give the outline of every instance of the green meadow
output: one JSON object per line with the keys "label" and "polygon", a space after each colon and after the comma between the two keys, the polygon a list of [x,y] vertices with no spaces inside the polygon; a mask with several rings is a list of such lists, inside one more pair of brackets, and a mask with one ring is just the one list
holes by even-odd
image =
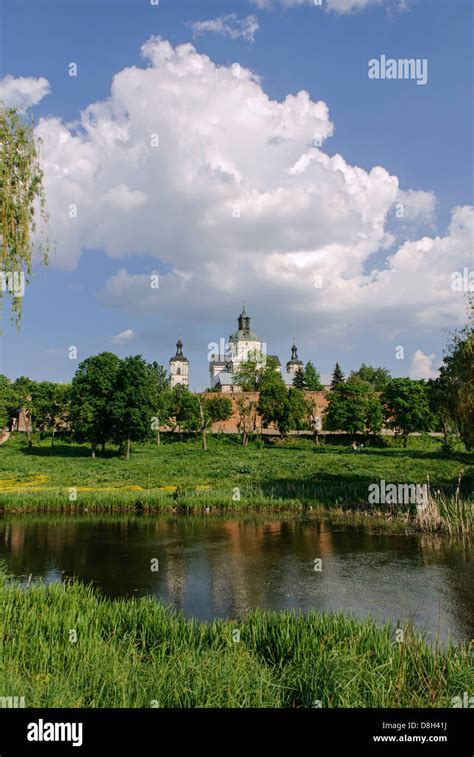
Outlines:
{"label": "green meadow", "polygon": [[[363,451],[353,452],[346,440],[329,437],[327,442],[316,445],[311,439],[302,437],[272,438],[254,441],[245,449],[237,436],[209,435],[209,448],[205,451],[201,449],[199,440],[192,436],[181,440],[178,435],[163,434],[161,446],[151,443],[134,446],[130,460],[126,461],[112,448],[92,460],[88,446],[58,441],[52,448],[49,439],[34,438],[33,446],[29,447],[24,435],[15,434],[0,449],[0,506],[7,510],[79,512],[87,511],[160,511],[197,512],[206,510],[215,512],[276,511],[296,511],[311,508],[328,508],[369,512],[375,508],[368,505],[368,487],[382,479],[389,483],[428,484],[440,519],[462,519],[465,524],[472,524],[472,494],[474,490],[474,456],[459,448],[447,456],[443,455],[439,439],[427,436],[411,438],[405,450],[396,439],[388,438],[374,447],[367,440]],[[377,508],[386,514],[408,516],[410,507],[384,505]]]}

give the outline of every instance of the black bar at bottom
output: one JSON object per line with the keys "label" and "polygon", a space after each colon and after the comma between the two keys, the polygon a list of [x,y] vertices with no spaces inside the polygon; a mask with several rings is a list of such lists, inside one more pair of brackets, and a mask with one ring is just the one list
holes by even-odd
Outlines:
{"label": "black bar at bottom", "polygon": [[183,747],[209,749],[233,747],[247,750],[249,746],[268,749],[292,742],[294,750],[308,743],[314,745],[315,751],[329,747],[364,754],[390,754],[449,755],[473,757],[473,718],[469,708],[449,709],[371,709],[314,709],[302,710],[130,709],[125,710],[57,709],[0,709],[0,757],[16,757],[20,755],[92,755],[106,753],[121,755],[131,750],[136,754],[163,749],[167,752],[174,743],[182,752]]}

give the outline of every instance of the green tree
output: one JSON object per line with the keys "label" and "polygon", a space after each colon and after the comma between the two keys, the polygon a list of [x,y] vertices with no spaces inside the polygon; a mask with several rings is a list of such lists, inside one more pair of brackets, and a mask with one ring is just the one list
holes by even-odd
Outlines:
{"label": "green tree", "polygon": [[382,406],[372,386],[361,382],[348,380],[347,382],[341,383],[330,393],[328,406],[324,418],[325,429],[343,431],[352,435],[359,433],[379,433],[382,425]]}
{"label": "green tree", "polygon": [[68,427],[69,415],[69,401],[70,387],[67,385],[44,381],[35,383],[32,392],[32,401],[35,429],[42,433],[51,435],[51,446],[54,446],[54,440],[56,432],[62,428],[64,429]]}
{"label": "green tree", "polygon": [[367,397],[366,414],[366,431],[375,435],[381,432],[383,424],[383,407],[378,395],[374,390],[369,390]]}
{"label": "green tree", "polygon": [[428,388],[425,381],[413,380],[409,378],[392,378],[386,386],[381,396],[381,400],[384,407],[384,413],[386,425],[394,430],[402,436],[404,445],[406,448],[409,433],[418,432],[429,430],[433,422],[430,410]]}
{"label": "green tree", "polygon": [[26,377],[20,377],[10,386],[16,399],[16,409],[22,410],[26,421],[27,438],[32,445],[32,433],[38,431],[43,434],[51,434],[51,444],[54,445],[54,437],[59,427],[64,429],[68,426],[69,416],[69,386],[47,381],[34,381]]}
{"label": "green tree", "polygon": [[186,386],[178,384],[172,389],[172,397],[169,420],[171,425],[174,429],[178,428],[180,435],[183,430],[188,431],[198,431],[200,420],[200,408],[198,399],[196,395],[192,394]]}
{"label": "green tree", "polygon": [[429,403],[434,423],[434,430],[443,432],[443,447],[445,451],[451,450],[450,437],[457,430],[455,406],[453,399],[451,382],[446,375],[440,376],[435,379],[430,379],[427,383]]}
{"label": "green tree", "polygon": [[279,380],[283,381],[275,358],[270,356],[265,358],[259,355],[257,356],[251,354],[247,359],[240,364],[234,374],[233,381],[241,387],[242,391],[247,392],[261,391],[264,386]]}
{"label": "green tree", "polygon": [[474,449],[474,338],[473,305],[474,294],[468,301],[469,321],[465,328],[457,331],[452,334],[447,346],[439,376],[435,383],[438,398],[437,409],[450,417],[452,425],[456,427],[468,451]]}
{"label": "green tree", "polygon": [[206,411],[212,423],[222,422],[228,420],[232,415],[232,403],[230,399],[221,395],[217,395],[219,396],[207,397],[204,400]]}
{"label": "green tree", "polygon": [[238,421],[238,427],[239,431],[242,435],[242,444],[245,448],[248,446],[250,434],[254,432],[256,424],[258,403],[245,397],[240,396],[237,401]]}
{"label": "green tree", "polygon": [[332,375],[331,386],[331,390],[336,389],[340,384],[344,383],[345,379],[343,372],[338,362],[336,362],[335,368]]}
{"label": "green tree", "polygon": [[[22,308],[22,296],[18,296],[18,292],[23,288],[20,283],[23,276],[25,281],[32,271],[33,244],[32,238],[36,231],[36,208],[42,221],[47,221],[42,171],[39,155],[39,142],[35,140],[32,123],[30,123],[13,108],[7,108],[0,102],[0,272],[5,278],[9,293],[15,287],[11,299],[11,314],[14,321],[19,325]],[[48,244],[39,247],[41,263],[47,263],[48,253]],[[0,287],[0,302],[2,294]]]}
{"label": "green tree", "polygon": [[120,363],[117,371],[111,410],[115,441],[119,444],[121,449],[125,448],[125,459],[129,461],[132,441],[143,441],[148,437],[155,408],[156,391],[155,386],[155,376],[146,362],[141,355],[125,357]]}
{"label": "green tree", "polygon": [[267,388],[276,385],[281,385],[285,386],[283,378],[281,374],[280,368],[275,358],[271,356],[267,356],[265,363],[262,367],[258,376],[257,389],[260,393]]}
{"label": "green tree", "polygon": [[301,427],[307,413],[307,404],[305,400],[304,393],[300,390],[293,387],[287,388],[282,380],[279,382],[270,382],[261,390],[259,399],[258,410],[261,415],[264,425],[275,424],[279,431],[282,438],[291,430],[295,430]]}
{"label": "green tree", "polygon": [[300,368],[299,368],[294,375],[293,381],[292,383],[293,387],[298,388],[296,389],[304,390],[306,387],[304,370]]}
{"label": "green tree", "polygon": [[153,432],[156,432],[156,444],[161,445],[160,427],[168,420],[170,414],[172,403],[172,393],[168,376],[165,368],[156,362],[154,362],[148,366],[151,376],[153,390],[153,397],[154,413],[151,427]]}
{"label": "green tree", "polygon": [[213,423],[226,420],[230,418],[232,414],[232,403],[230,399],[221,395],[217,395],[210,397],[203,397],[198,394],[200,428],[202,443],[202,449],[207,451],[207,442],[206,433]]}
{"label": "green tree", "polygon": [[19,408],[19,397],[17,391],[16,391],[12,381],[4,375],[0,373],[0,429],[5,427],[10,419],[12,412]]}
{"label": "green tree", "polygon": [[364,382],[371,384],[377,392],[381,392],[385,387],[391,378],[390,372],[386,369],[381,367],[376,368],[372,366],[362,363],[361,367],[356,371],[352,371],[349,376],[349,380],[358,379]]}
{"label": "green tree", "polygon": [[307,361],[304,371],[304,388],[309,391],[322,391],[324,387],[321,381],[320,374],[316,369],[311,361]]}
{"label": "green tree", "polygon": [[263,368],[262,356],[254,354],[249,354],[245,360],[239,364],[233,375],[233,383],[239,385],[244,392],[253,392],[258,390],[259,378]]}
{"label": "green tree", "polygon": [[118,372],[122,362],[114,353],[106,352],[88,358],[80,363],[71,383],[70,402],[71,421],[75,435],[91,444],[91,455],[95,458],[97,445],[101,444],[104,452],[106,443],[114,439],[114,419],[112,409],[112,404],[116,388]]}

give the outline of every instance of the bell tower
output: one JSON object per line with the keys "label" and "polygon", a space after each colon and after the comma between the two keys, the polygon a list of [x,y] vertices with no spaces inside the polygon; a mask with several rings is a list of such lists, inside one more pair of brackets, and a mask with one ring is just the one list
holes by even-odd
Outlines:
{"label": "bell tower", "polygon": [[176,344],[176,354],[170,358],[169,364],[170,368],[169,370],[171,387],[173,387],[179,384],[188,387],[189,385],[189,361],[183,354],[183,344],[180,338]]}
{"label": "bell tower", "polygon": [[304,366],[303,362],[298,359],[297,348],[294,342],[291,349],[291,358],[286,365],[286,369],[288,374],[296,374],[299,370],[303,370]]}

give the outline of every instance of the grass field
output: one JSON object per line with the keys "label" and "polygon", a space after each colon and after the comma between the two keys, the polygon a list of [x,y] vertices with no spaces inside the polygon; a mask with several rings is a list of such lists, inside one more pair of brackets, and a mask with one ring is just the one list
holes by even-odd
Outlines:
{"label": "grass field", "polygon": [[192,438],[181,442],[177,436],[165,436],[161,447],[151,443],[136,446],[128,463],[112,449],[92,460],[87,446],[58,442],[52,449],[48,440],[35,439],[33,448],[29,448],[24,435],[15,434],[0,449],[0,507],[17,510],[88,511],[148,510],[201,511],[208,508],[214,511],[243,512],[249,510],[297,510],[320,507],[367,509],[368,486],[382,479],[389,483],[423,484],[428,480],[434,497],[438,491],[445,497],[447,509],[457,518],[452,499],[462,470],[460,495],[464,519],[472,520],[471,500],[474,487],[474,455],[458,450],[448,457],[442,456],[439,440],[428,437],[413,437],[405,450],[391,439],[385,447],[365,447],[363,452],[352,452],[349,443],[315,445],[312,440],[303,438],[271,439],[243,448],[238,437],[210,435],[208,451],[201,450],[199,440]]}
{"label": "grass field", "polygon": [[[371,620],[360,621],[342,614],[296,614],[256,611],[239,621],[216,620],[209,624],[188,620],[150,599],[110,600],[77,583],[23,588],[7,582],[0,569],[0,697],[23,697],[29,707],[450,707],[452,698],[474,689],[472,654],[467,646],[430,647],[411,625],[405,625],[403,643],[395,642],[393,627],[378,628]],[[111,450],[93,460],[85,446],[36,440],[30,449],[23,436],[14,435],[0,449],[0,509],[26,513],[45,510],[58,515],[102,511],[119,513],[137,509],[182,512],[210,510],[210,517],[229,511],[302,510],[321,507],[334,514],[352,510],[350,517],[366,517],[368,485],[384,478],[388,482],[424,483],[429,476],[431,491],[440,490],[451,503],[462,471],[459,510],[446,513],[442,522],[455,530],[460,516],[471,525],[474,457],[461,450],[443,458],[438,440],[416,437],[405,450],[393,443],[355,453],[342,444],[315,445],[310,439],[293,438],[251,445],[247,450],[234,437],[209,437],[209,451],[202,451],[198,440],[165,437],[163,445],[137,445],[128,463]],[[70,641],[74,629],[78,641]],[[69,499],[73,489],[78,499]]]}
{"label": "grass field", "polygon": [[0,577],[0,626],[2,630],[0,652],[0,697],[25,697],[25,707],[451,707],[451,698],[473,690],[474,674],[469,646],[429,647],[410,625],[403,626],[404,640],[396,643],[393,627],[378,628],[371,620],[361,622],[341,614],[299,614],[256,611],[240,622],[215,620],[210,625],[188,620],[151,600],[107,600],[80,584],[37,586],[24,590]]}

